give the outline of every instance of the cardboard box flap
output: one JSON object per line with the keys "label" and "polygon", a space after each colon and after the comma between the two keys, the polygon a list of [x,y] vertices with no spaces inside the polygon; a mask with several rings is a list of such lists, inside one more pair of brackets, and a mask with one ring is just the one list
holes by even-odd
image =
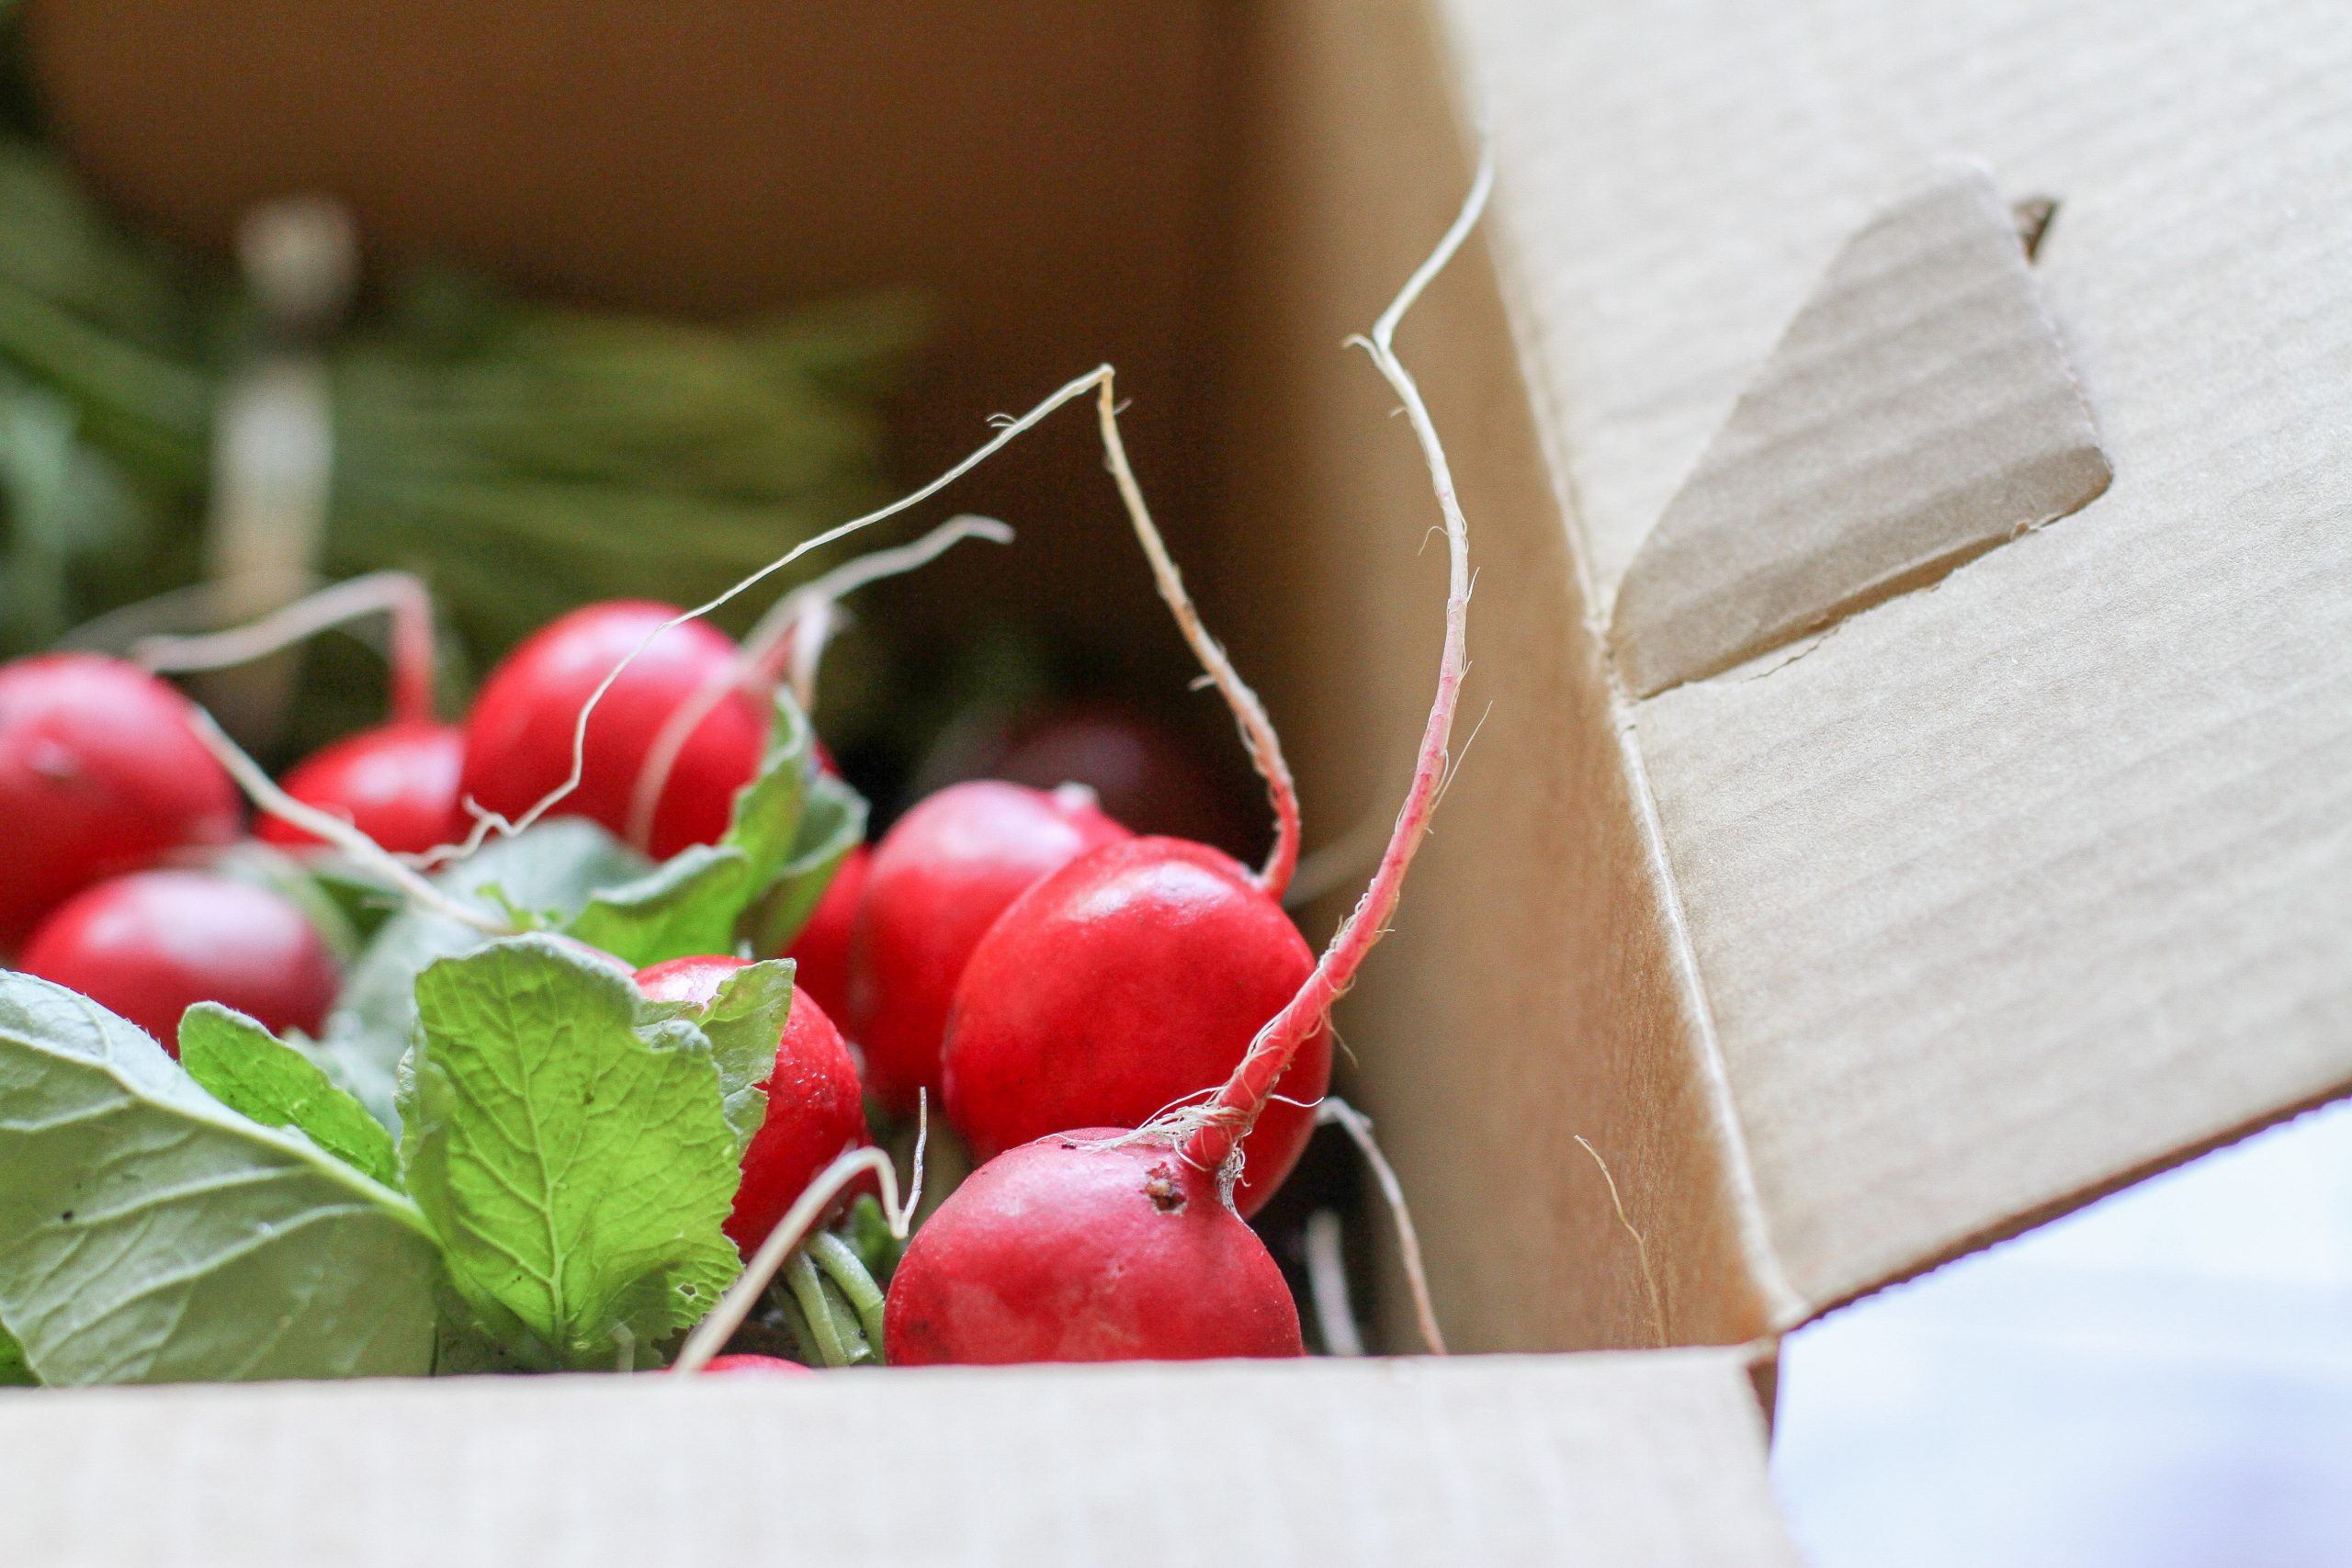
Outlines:
{"label": "cardboard box flap", "polygon": [[1764,1568],[1794,1562],[1765,1483],[1763,1434],[1742,1353],[1704,1351],[1544,1359],[820,1374],[799,1382],[585,1378],[123,1390],[0,1396],[0,1561],[65,1568],[167,1561],[191,1568],[492,1562],[678,1568],[766,1562],[914,1564],[1592,1564],[1596,1568]]}
{"label": "cardboard box flap", "polygon": [[1941,165],[1859,231],[1841,250],[1630,566],[1617,594],[1611,635],[1623,682],[1637,696],[1718,671],[1897,592],[1927,585],[1984,549],[2087,503],[2109,480],[2090,417],[2039,296],[2015,219],[1979,164]]}
{"label": "cardboard box flap", "polygon": [[2094,396],[2115,479],[2097,504],[1838,624],[1802,657],[1684,682],[1628,710],[1766,1234],[1797,1293],[1817,1311],[2352,1087],[2352,131],[2337,86],[2352,70],[2352,11],[2314,4],[2255,9],[2206,0],[2169,6],[2161,30],[2117,0],[1953,0],[1894,9],[1853,0],[1668,13],[1622,4],[1556,13],[1498,0],[1456,6],[1501,145],[1518,308],[1579,527],[1602,575],[1626,550],[1642,476],[1684,472],[1843,241],[1922,158],[1963,149],[2064,206],[2035,265]]}

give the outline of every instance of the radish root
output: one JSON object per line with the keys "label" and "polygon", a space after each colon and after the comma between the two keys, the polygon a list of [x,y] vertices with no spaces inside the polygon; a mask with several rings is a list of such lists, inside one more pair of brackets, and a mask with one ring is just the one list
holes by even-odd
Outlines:
{"label": "radish root", "polygon": [[1207,632],[1157,528],[1131,466],[1121,436],[1112,379],[1106,376],[1097,392],[1098,420],[1107,465],[1149,564],[1157,588],[1174,616],[1182,634],[1233,714],[1258,772],[1265,780],[1275,816],[1276,838],[1258,879],[1264,890],[1279,901],[1290,885],[1299,857],[1300,813],[1295,783],[1273,728],[1261,700],[1238,673],[1221,645]]}
{"label": "radish root", "polygon": [[398,888],[412,903],[494,936],[516,935],[522,928],[446,894],[401,858],[384,850],[351,822],[291,797],[271,781],[265,771],[228,736],[204,708],[190,705],[191,730],[257,806],[333,844]]}
{"label": "radish root", "polygon": [[429,858],[448,861],[470,855],[493,833],[512,836],[538,821],[578,788],[584,775],[586,730],[593,712],[623,672],[664,632],[721,608],[808,554],[917,506],[958,480],[1056,411],[1110,379],[1111,367],[1104,364],[1065,384],[1023,415],[1000,420],[993,436],[934,479],[896,501],[809,537],[704,603],[680,613],[645,635],[600,682],[581,707],[573,727],[571,769],[567,778],[516,818],[509,818],[469,800],[466,804],[476,824],[463,843],[437,848]]}
{"label": "radish root", "polygon": [[368,615],[385,615],[389,619],[390,710],[396,722],[428,722],[434,719],[434,611],[423,581],[406,571],[386,570],[352,578],[309,594],[278,610],[239,626],[205,634],[148,636],[132,645],[128,659],[152,672],[173,674],[219,670],[246,663],[288,649],[325,630]]}
{"label": "radish root", "polygon": [[1317,1123],[1340,1126],[1352,1140],[1372,1171],[1395,1225],[1400,1260],[1415,1311],[1419,1331],[1430,1353],[1442,1356],[1448,1353],[1434,1308],[1416,1228],[1399,1180],[1374,1137],[1371,1120],[1342,1099],[1328,1096],[1317,1110]]}
{"label": "radish root", "polygon": [[1448,547],[1449,589],[1437,690],[1430,710],[1411,783],[1374,878],[1298,993],[1261,1029],[1230,1078],[1206,1106],[1171,1117],[1160,1130],[1178,1139],[1180,1156],[1201,1169],[1220,1170],[1232,1159],[1300,1045],[1325,1023],[1335,1002],[1347,990],[1397,907],[1407,872],[1425,835],[1447,771],[1450,739],[1466,660],[1466,618],[1470,584],[1466,525],[1443,446],[1416,381],[1394,352],[1393,338],[1399,321],[1465,241],[1482,213],[1493,182],[1492,160],[1483,157],[1474,184],[1453,224],[1375,323],[1370,336],[1351,340],[1363,346],[1400,400],[1419,446],[1442,517]]}
{"label": "radish root", "polygon": [[1311,1305],[1326,1353],[1336,1358],[1359,1358],[1366,1352],[1353,1314],[1341,1243],[1341,1220],[1334,1211],[1320,1208],[1308,1216],[1304,1231],[1303,1245]]}
{"label": "radish root", "polygon": [[1606,1184],[1618,1222],[1634,1245],[1638,1265],[1647,1294],[1657,1348],[1666,1348],[1669,1342],[1660,1290],[1651,1264],[1644,1234],[1632,1224],[1624,1207],[1619,1189],[1608,1166],[1592,1144],[1578,1134],[1574,1140],[1585,1149],[1599,1168]]}

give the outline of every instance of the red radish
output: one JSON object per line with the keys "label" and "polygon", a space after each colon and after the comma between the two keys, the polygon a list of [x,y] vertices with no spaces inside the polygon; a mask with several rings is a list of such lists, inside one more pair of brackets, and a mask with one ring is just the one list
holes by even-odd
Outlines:
{"label": "red radish", "polygon": [[[746,1256],[754,1251],[815,1176],[842,1153],[867,1142],[856,1066],[837,1031],[818,1004],[804,992],[796,990],[779,1043],[773,1072],[760,1086],[768,1095],[764,1120],[743,1153],[742,1178],[725,1231]],[[742,960],[720,956],[689,956],[650,966],[635,976],[639,989],[653,999],[708,1003],[729,974],[746,965]]]}
{"label": "red radish", "polygon": [[1070,781],[1095,790],[1102,809],[1137,833],[1193,840],[1236,852],[1250,834],[1225,781],[1170,728],[1121,704],[1092,702],[1052,707],[1024,718],[1007,734],[1001,754],[984,771],[989,776],[1044,788]]}
{"label": "red radish", "polygon": [[796,986],[831,1016],[847,1017],[851,944],[872,858],[870,849],[859,843],[843,858],[804,926],[784,955],[797,961]]}
{"label": "red radish", "polygon": [[[400,720],[355,734],[322,749],[291,770],[281,783],[288,795],[350,821],[383,849],[397,853],[421,853],[464,838],[469,825],[459,805],[459,783],[464,755],[464,733],[455,726]],[[322,840],[290,823],[264,813],[255,826],[256,838],[288,848],[314,846]]]}
{"label": "red radish", "polygon": [[699,1373],[758,1377],[793,1378],[813,1374],[814,1370],[800,1363],[780,1358],[753,1353],[738,1353],[712,1358],[698,1369]]}
{"label": "red radish", "polygon": [[178,848],[225,843],[236,835],[241,806],[232,780],[190,730],[190,704],[174,689],[130,663],[91,653],[33,656],[0,665],[0,821],[9,825],[9,850],[0,872],[0,952],[12,947],[47,913],[74,893],[105,878],[151,866]]}
{"label": "red radish", "polygon": [[337,992],[336,964],[309,919],[287,897],[258,886],[198,872],[157,869],[100,883],[64,903],[35,932],[17,959],[19,969],[80,992],[150,1033],[175,1056],[180,1016],[197,1001],[215,1001],[249,1014],[272,1031],[317,1033]]}
{"label": "red radish", "polygon": [[[944,1110],[976,1157],[982,1159],[1072,1125],[1138,1127],[1157,1114],[1221,1083],[1314,968],[1314,955],[1290,919],[1245,868],[1216,850],[1171,838],[1138,838],[1095,850],[1031,887],[991,926],[974,952],[956,992],[944,1061]],[[1320,1029],[1305,1041],[1248,1140],[1235,1201],[1244,1218],[1255,1213],[1289,1173],[1314,1131],[1313,1105],[1326,1090],[1330,1065],[1329,1032]]]}
{"label": "red radish", "polygon": [[[1300,1353],[1295,1311],[1262,1244],[1222,1199],[1218,1182],[1304,1046],[1328,1028],[1329,1014],[1389,923],[1446,777],[1450,739],[1465,663],[1469,570],[1466,528],[1442,445],[1416,383],[1392,350],[1397,321],[1475,225],[1492,184],[1492,165],[1485,164],[1453,226],[1363,342],[1404,406],[1431,476],[1448,544],[1448,594],[1438,679],[1408,794],[1372,882],[1305,982],[1262,1029],[1210,1102],[1124,1135],[1097,1129],[1043,1139],[998,1156],[971,1175],[919,1231],[893,1276],[886,1311],[887,1359],[899,1364],[948,1360],[985,1362],[1221,1353],[1257,1344],[1264,1353]],[[1105,455],[1157,570],[1165,562],[1118,436],[1114,392],[1107,379],[1097,389]],[[1190,633],[1198,627],[1171,568],[1159,570],[1162,589]],[[1202,634],[1194,643],[1216,674],[1223,658]],[[1287,880],[1279,846],[1264,882]],[[1266,1324],[1286,1313],[1280,1343]],[[1260,716],[1235,704],[1246,726]]]}
{"label": "red radish", "polygon": [[873,855],[851,952],[848,1022],[866,1059],[868,1089],[891,1111],[912,1112],[921,1090],[939,1091],[943,1037],[949,1004],[967,962],[989,927],[1029,886],[1088,851],[1128,837],[1125,829],[1100,811],[1085,790],[1043,792],[993,781],[974,781],[943,789],[912,807],[887,834]]}
{"label": "red radish", "polygon": [[645,754],[673,710],[715,683],[727,687],[681,746],[638,848],[663,859],[692,843],[715,841],[727,829],[734,794],[754,775],[766,745],[769,725],[762,709],[734,686],[735,646],[724,634],[697,620],[654,633],[681,612],[653,602],[616,601],[582,607],[550,623],[511,652],[484,682],[466,722],[461,793],[484,808],[510,818],[518,818],[571,779],[579,714],[600,684],[635,653],[589,717],[580,781],[554,809],[592,818],[618,834],[628,831],[631,795]]}
{"label": "red radish", "polygon": [[1116,1129],[1092,1129],[1050,1136],[997,1156],[966,1179],[916,1234],[888,1293],[885,1322],[888,1359],[894,1365],[1294,1357],[1304,1353],[1297,1311],[1276,1262],[1252,1232],[1223,1201],[1216,1177],[1181,1160],[1165,1141],[1106,1142],[1128,1135]]}

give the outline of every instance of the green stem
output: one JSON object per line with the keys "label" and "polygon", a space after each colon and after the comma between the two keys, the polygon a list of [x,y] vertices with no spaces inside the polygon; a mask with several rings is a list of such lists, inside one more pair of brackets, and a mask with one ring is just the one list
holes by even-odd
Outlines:
{"label": "green stem", "polygon": [[824,1282],[805,1249],[795,1251],[784,1266],[783,1278],[810,1329],[818,1359],[825,1366],[835,1368],[850,1365],[855,1355],[842,1337],[842,1325],[826,1296]]}
{"label": "green stem", "polygon": [[876,1361],[883,1359],[885,1295],[854,1249],[834,1234],[823,1231],[810,1237],[803,1248],[854,1311]]}

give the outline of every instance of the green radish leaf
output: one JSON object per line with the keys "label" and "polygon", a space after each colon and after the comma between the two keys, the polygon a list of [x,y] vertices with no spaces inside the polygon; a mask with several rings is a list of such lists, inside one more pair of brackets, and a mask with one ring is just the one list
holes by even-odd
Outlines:
{"label": "green radish leaf", "polygon": [[[417,976],[437,959],[477,951],[492,939],[471,926],[413,908],[385,922],[349,975],[315,1054],[334,1081],[358,1098],[380,1122],[397,1128],[395,1072],[413,1038],[416,1018],[414,989]],[[437,875],[435,885],[455,895],[481,897],[486,887],[496,887],[519,907],[570,915],[583,907],[597,889],[643,875],[648,863],[602,828],[581,818],[548,819],[510,839],[493,840],[470,858]]]}
{"label": "green radish leaf", "polygon": [[298,1129],[326,1151],[384,1186],[399,1189],[397,1157],[390,1134],[352,1096],[334,1085],[322,1067],[252,1018],[212,1001],[189,1007],[180,1023],[178,1038],[180,1063],[194,1079],[227,1107],[266,1126]]}
{"label": "green radish leaf", "polygon": [[694,1020],[708,1040],[719,1072],[728,1119],[738,1139],[738,1159],[764,1120],[767,1100],[763,1087],[775,1069],[779,1043],[792,1005],[796,965],[790,960],[769,960],[734,970],[721,984],[714,998]]}
{"label": "green radish leaf", "polygon": [[489,1337],[526,1366],[582,1369],[657,1361],[657,1343],[702,1317],[738,1272],[741,1259],[721,1231],[739,1180],[737,1135],[726,1118],[720,1073],[708,1039],[674,1006],[648,1002],[626,976],[545,934],[497,940],[474,953],[436,961],[416,982],[420,1031],[401,1106],[407,1184],[445,1246],[450,1280]]}
{"label": "green radish leaf", "polygon": [[736,794],[728,831],[716,845],[691,846],[632,884],[600,891],[566,928],[570,934],[640,967],[685,955],[734,953],[752,912],[753,952],[780,953],[783,943],[767,940],[777,930],[797,931],[841,858],[864,835],[865,804],[846,784],[820,773],[814,730],[787,691],[775,695],[771,740],[758,773]]}
{"label": "green radish leaf", "polygon": [[35,1386],[39,1380],[33,1375],[25,1359],[22,1348],[8,1332],[4,1325],[0,1325],[0,1386]]}
{"label": "green radish leaf", "polygon": [[749,896],[752,871],[745,854],[733,847],[693,845],[636,880],[598,893],[567,925],[568,933],[639,968],[684,955],[730,954],[735,947],[737,924]]}
{"label": "green radish leaf", "polygon": [[21,974],[0,974],[0,1312],[40,1380],[51,1384],[401,1375],[426,1371],[434,1351],[437,1251],[416,1206],[294,1134],[263,1126],[215,1101],[141,1032],[74,992]]}
{"label": "green radish leaf", "polygon": [[812,782],[792,851],[757,897],[747,921],[752,952],[782,953],[799,934],[842,862],[865,835],[868,805],[855,790],[833,775],[820,774]]}

